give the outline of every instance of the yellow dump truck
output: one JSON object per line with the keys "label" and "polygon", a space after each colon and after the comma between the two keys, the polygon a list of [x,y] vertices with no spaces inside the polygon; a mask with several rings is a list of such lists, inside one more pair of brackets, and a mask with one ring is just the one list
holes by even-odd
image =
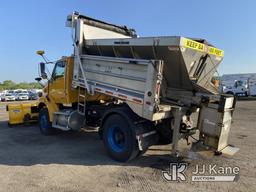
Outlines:
{"label": "yellow dump truck", "polygon": [[[51,76],[47,75],[45,67],[49,63],[42,50],[37,53],[43,57],[45,62],[40,63],[41,76],[37,81],[47,81],[37,105],[26,112],[20,113],[21,117],[18,122],[22,121],[24,114],[32,115],[33,111],[38,114],[39,127],[43,135],[52,135],[57,128],[64,131],[73,130],[77,131],[83,127],[88,126],[99,127],[99,133],[110,156],[117,161],[127,161],[133,159],[156,143],[167,144],[172,143],[172,153],[177,156],[178,150],[178,143],[180,139],[188,139],[199,131],[199,138],[196,144],[218,153],[234,153],[237,149],[228,145],[228,139],[235,102],[234,97],[225,95],[218,95],[217,91],[212,83],[211,79],[224,56],[224,52],[202,39],[196,39],[177,36],[153,37],[137,37],[135,30],[111,24],[81,15],[77,13],[67,16],[66,25],[72,29],[72,36],[74,52],[70,57],[64,57],[56,62]],[[199,111],[199,117],[197,122],[192,122],[191,115]],[[10,122],[16,114],[12,111],[10,115]],[[16,106],[9,105],[9,110],[16,110]]]}

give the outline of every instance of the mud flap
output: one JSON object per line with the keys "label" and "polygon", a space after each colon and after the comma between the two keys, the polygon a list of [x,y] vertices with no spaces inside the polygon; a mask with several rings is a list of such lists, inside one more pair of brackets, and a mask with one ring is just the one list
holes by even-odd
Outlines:
{"label": "mud flap", "polygon": [[158,140],[157,133],[154,129],[153,131],[147,132],[137,135],[136,134],[136,138],[138,142],[138,146],[140,151],[144,151],[148,149],[148,147],[149,147],[157,143]]}

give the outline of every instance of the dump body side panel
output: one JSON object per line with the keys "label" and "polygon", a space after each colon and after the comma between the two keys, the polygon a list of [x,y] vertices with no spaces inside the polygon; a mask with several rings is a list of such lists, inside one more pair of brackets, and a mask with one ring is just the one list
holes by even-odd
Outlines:
{"label": "dump body side panel", "polygon": [[[160,90],[157,90],[157,85],[160,88],[161,81],[159,76],[162,76],[162,71],[163,63],[160,61],[132,59],[109,57],[96,56],[86,55],[81,55],[82,65],[82,69],[87,78],[87,82],[90,86],[94,94],[98,93],[110,96],[126,102],[133,110],[136,113],[140,116],[151,120],[154,112],[154,108],[156,104],[157,100],[159,101]],[[84,81],[80,70],[74,70],[74,74],[77,78],[73,79],[73,87],[84,87]]]}

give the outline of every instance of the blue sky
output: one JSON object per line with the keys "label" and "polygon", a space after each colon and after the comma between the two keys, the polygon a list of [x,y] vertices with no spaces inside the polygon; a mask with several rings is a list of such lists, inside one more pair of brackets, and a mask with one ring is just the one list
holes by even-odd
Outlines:
{"label": "blue sky", "polygon": [[144,0],[131,0],[127,1],[115,0],[47,0],[42,1],[30,0],[24,0],[20,1],[12,0],[6,0],[0,2],[0,82],[7,79],[13,80],[17,82],[26,81],[33,81],[37,75],[38,67],[37,65],[42,59],[35,54],[36,50],[42,49],[46,51],[46,55],[52,60],[56,60],[62,56],[69,56],[72,52],[72,46],[70,29],[65,27],[66,16],[74,11],[78,11],[83,14],[110,22],[115,24],[126,25],[135,29],[140,36],[180,35],[180,36],[204,38],[219,48],[225,50],[225,58],[219,69],[220,74],[227,73],[241,73],[256,72],[256,1],[252,0],[243,1],[229,0],[216,0],[212,1],[198,0],[160,0],[156,1]]}

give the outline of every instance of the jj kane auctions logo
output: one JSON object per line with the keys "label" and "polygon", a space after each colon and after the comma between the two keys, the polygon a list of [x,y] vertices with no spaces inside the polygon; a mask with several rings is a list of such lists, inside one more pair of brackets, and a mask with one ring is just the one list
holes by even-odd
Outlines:
{"label": "jj kane auctions logo", "polygon": [[[192,173],[192,175],[191,180],[196,182],[197,181],[202,181],[202,182],[206,181],[210,181],[214,182],[219,181],[236,181],[240,178],[239,177],[240,168],[236,166],[235,167],[227,166],[218,166],[214,164],[215,165],[196,165]],[[168,181],[174,181],[178,182],[185,181],[189,178],[188,177],[185,173],[187,169],[188,165],[187,163],[171,163],[170,165],[170,169],[167,171],[163,171],[163,178]]]}

